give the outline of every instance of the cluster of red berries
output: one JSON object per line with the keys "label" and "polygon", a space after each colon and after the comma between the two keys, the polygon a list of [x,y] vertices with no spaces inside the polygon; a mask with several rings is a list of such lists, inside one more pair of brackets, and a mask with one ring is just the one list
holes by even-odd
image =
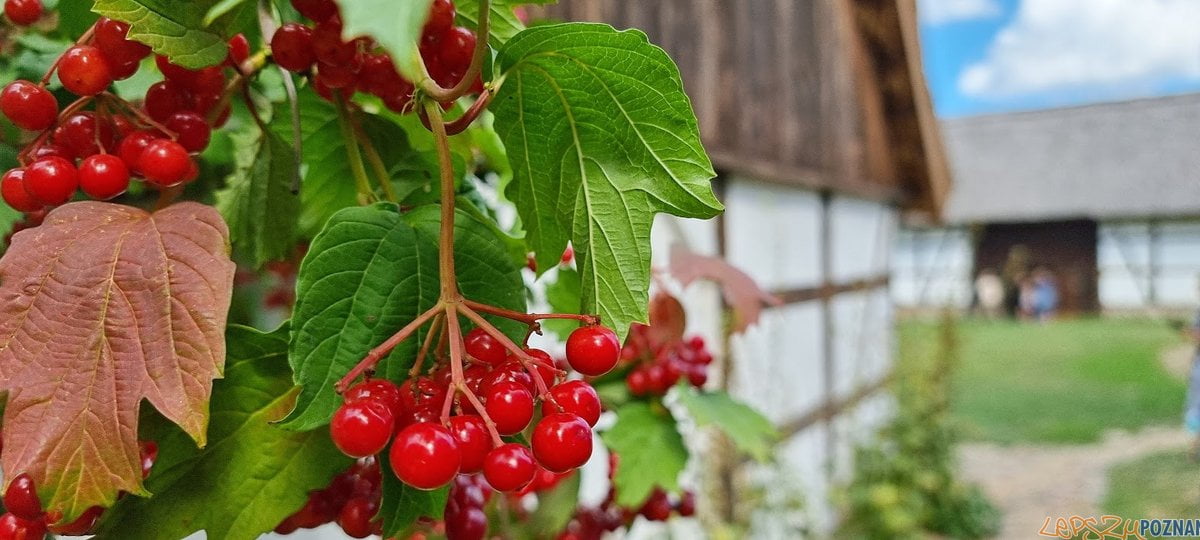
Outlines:
{"label": "cluster of red berries", "polygon": [[616,493],[615,488],[610,486],[619,460],[617,454],[609,454],[609,472],[610,488],[606,498],[598,507],[582,508],[578,509],[563,531],[556,536],[556,540],[600,540],[607,533],[631,525],[636,517],[640,515],[650,521],[667,521],[673,513],[689,518],[695,514],[695,497],[693,492],[685,491],[673,500],[669,494],[657,486],[640,508],[624,508],[615,503]]}
{"label": "cluster of red berries", "polygon": [[273,531],[279,534],[290,534],[296,530],[316,528],[327,523],[336,522],[346,534],[354,538],[361,538],[381,534],[382,522],[376,518],[381,497],[381,470],[378,462],[373,456],[357,460],[348,470],[336,476],[327,488],[312,491],[303,507],[280,523]]}
{"label": "cluster of red berries", "polygon": [[[369,379],[347,390],[343,403],[331,420],[331,435],[336,445],[346,454],[356,458],[378,454],[391,443],[389,454],[392,470],[402,482],[419,489],[435,489],[448,484],[458,475],[481,473],[493,490],[513,493],[529,486],[541,468],[557,474],[582,466],[592,455],[592,429],[602,413],[600,399],[591,385],[579,380],[561,381],[548,352],[526,348],[532,364],[507,353],[499,340],[477,328],[463,338],[469,363],[462,375],[467,390],[452,389],[452,372],[444,366],[431,374],[409,378],[399,387],[387,380]],[[567,342],[567,362],[579,373],[598,376],[613,368],[621,352],[615,333],[601,326],[586,326],[576,330]],[[539,400],[542,414],[528,438],[530,445],[502,441],[501,436],[513,436],[526,430],[533,421]]]}
{"label": "cluster of red berries", "polygon": [[713,355],[707,350],[705,340],[699,336],[694,336],[688,339],[655,345],[649,335],[649,326],[636,324],[631,328],[629,336],[622,350],[622,360],[636,363],[626,377],[626,385],[634,396],[663,395],[682,378],[686,377],[689,383],[696,387],[702,387],[707,381],[709,367],[713,360]]}
{"label": "cluster of red berries", "polygon": [[[28,474],[21,474],[12,479],[3,495],[3,501],[6,512],[0,518],[0,539],[9,540],[41,540],[48,532],[64,536],[77,536],[89,534],[104,511],[103,507],[93,506],[84,511],[77,519],[69,523],[56,523],[62,517],[57,512],[45,512],[38,497],[35,484]],[[157,457],[158,447],[154,441],[143,441],[139,443],[143,479],[148,476]]]}
{"label": "cluster of red berries", "polygon": [[41,0],[6,0],[4,4],[4,12],[9,21],[13,24],[19,26],[28,26],[37,22],[42,16],[44,12],[44,7]]}
{"label": "cluster of red berries", "polygon": [[[151,51],[146,45],[127,39],[128,24],[103,17],[93,26],[89,39],[69,48],[58,60],[53,68],[65,89],[81,98],[60,112],[56,98],[41,84],[17,79],[0,90],[0,109],[14,125],[26,130],[43,132],[20,154],[22,166],[5,173],[0,181],[0,194],[9,206],[21,212],[33,212],[68,202],[78,189],[93,199],[107,200],[124,193],[135,175],[162,189],[196,179],[200,170],[191,155],[208,147],[212,126],[207,118],[214,116],[213,123],[220,127],[229,116],[228,104],[221,104],[226,82],[222,65],[196,70],[184,69],[159,56],[155,62],[166,79],[151,86],[146,94],[143,111],[104,91],[115,81],[132,76]],[[247,59],[250,45],[241,34],[230,40],[229,67]],[[79,110],[89,104],[95,104],[95,111]]]}
{"label": "cluster of red berries", "polygon": [[[347,41],[342,38],[343,28],[338,6],[333,0],[292,0],[292,4],[299,13],[316,24],[310,26],[298,23],[285,24],[277,30],[271,40],[272,57],[279,66],[296,73],[312,72],[312,85],[324,98],[332,100],[335,89],[347,97],[358,91],[378,96],[388,108],[399,113],[410,112],[415,86],[399,74],[390,55],[383,51],[369,38],[361,37]],[[434,0],[428,20],[423,29],[420,52],[430,76],[443,87],[453,87],[462,79],[470,66],[477,40],[473,30],[454,25],[456,11],[452,0]],[[472,91],[479,94],[483,89],[481,80],[476,80]]]}

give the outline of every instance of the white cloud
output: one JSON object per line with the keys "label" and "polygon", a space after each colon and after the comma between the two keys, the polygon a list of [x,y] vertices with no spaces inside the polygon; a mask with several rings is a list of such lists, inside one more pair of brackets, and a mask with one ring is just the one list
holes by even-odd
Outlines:
{"label": "white cloud", "polygon": [[966,67],[959,77],[958,88],[966,95],[981,97],[1009,96],[1057,89],[1147,87],[1166,79],[1183,78],[1200,80],[1200,0],[1022,0],[1014,21],[997,34],[985,58]]}
{"label": "white cloud", "polygon": [[997,0],[918,0],[918,8],[921,20],[927,24],[934,25],[971,20],[985,19],[998,16],[1003,12]]}

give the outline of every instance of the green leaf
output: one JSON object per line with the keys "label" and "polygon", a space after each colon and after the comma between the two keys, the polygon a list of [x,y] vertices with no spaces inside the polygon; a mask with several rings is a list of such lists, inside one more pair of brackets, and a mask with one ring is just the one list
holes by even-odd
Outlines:
{"label": "green leaf", "polygon": [[205,25],[209,25],[222,17],[232,13],[236,13],[236,10],[241,8],[251,0],[220,0],[210,8],[206,13],[203,21]]}
{"label": "green leaf", "polygon": [[422,27],[427,19],[432,0],[406,0],[399,2],[395,0],[354,0],[341,3],[341,15],[344,23],[343,34],[345,38],[368,36],[372,38],[382,47],[390,52],[401,74],[410,81],[418,81],[423,78],[418,45],[422,32]]}
{"label": "green leaf", "polygon": [[291,192],[295,166],[295,155],[291,145],[269,130],[260,134],[239,134],[233,138],[235,151],[236,169],[228,178],[226,187],[216,194],[216,206],[228,224],[233,245],[250,259],[256,267],[270,261],[284,258],[291,254],[298,239],[298,222],[300,211],[300,196]]}
{"label": "green leaf", "polygon": [[[547,301],[552,311],[556,313],[581,313],[581,282],[579,273],[575,268],[559,264],[557,268],[555,280],[546,284],[545,292]],[[564,342],[571,332],[579,326],[578,321],[567,319],[549,319],[541,322],[543,328],[555,333]]]}
{"label": "green leaf", "polygon": [[62,1],[55,7],[55,11],[58,15],[59,21],[56,32],[62,37],[73,40],[88,30],[98,19],[98,15],[90,11],[91,3],[83,1]]}
{"label": "green leaf", "polygon": [[678,477],[686,465],[688,453],[673,417],[664,409],[640,401],[629,403],[617,410],[618,419],[615,425],[601,435],[607,447],[619,456],[619,464],[613,480],[617,505],[638,508],[656,487],[675,492],[678,488]]}
{"label": "green leaf", "polygon": [[723,391],[703,392],[690,387],[680,387],[677,393],[678,399],[698,426],[713,426],[725,433],[734,444],[742,451],[761,462],[769,461],[779,435],[773,424],[759,412],[746,404],[737,401]]}
{"label": "green leaf", "polygon": [[[534,0],[530,1],[516,0],[491,0],[491,5],[489,23],[490,43],[494,48],[498,48],[525,28],[525,26],[516,15],[514,8],[523,4],[549,4],[554,3],[558,0]],[[456,4],[459,24],[475,30],[478,26],[478,19],[479,7],[478,2],[471,0],[465,0]]]}
{"label": "green leaf", "polygon": [[392,473],[387,452],[381,452],[379,456],[383,479],[379,516],[383,518],[383,538],[396,537],[419,518],[426,517],[441,519],[447,500],[449,488],[445,487],[430,491],[419,490],[403,483]]}
{"label": "green leaf", "polygon": [[126,36],[151,47],[155,53],[169,57],[173,63],[183,67],[195,69],[222,63],[227,57],[227,43],[219,28],[206,27],[205,16],[215,1],[211,0],[189,1],[185,2],[169,0],[97,0],[91,10],[98,14],[129,23],[131,28]]}
{"label": "green leaf", "polygon": [[554,488],[547,492],[538,493],[538,505],[535,511],[530,514],[528,524],[533,537],[548,538],[562,531],[568,524],[574,515],[578,505],[582,474],[577,472],[559,482]]}
{"label": "green leaf", "polygon": [[[346,143],[339,126],[336,108],[311,90],[304,90],[299,93],[299,101],[304,178],[301,198],[302,208],[300,222],[303,236],[311,237],[321,230],[330,217],[339,210],[358,205],[356,186],[348,163]],[[404,130],[389,119],[375,115],[363,114],[361,118],[364,131],[374,143],[385,165],[393,175],[392,180],[402,183],[398,188],[411,192],[426,188],[437,173],[435,162],[410,147]],[[270,128],[283,140],[292,141],[291,111],[285,102],[277,107]]]}
{"label": "green leaf", "polygon": [[295,395],[286,358],[288,327],[268,333],[234,325],[227,332],[228,353],[225,378],[214,383],[208,446],[200,451],[186,434],[166,421],[145,422],[141,436],[159,443],[159,457],[145,485],[154,495],[149,498],[127,496],[106,513],[98,538],[140,539],[181,538],[203,529],[209,538],[251,540],[272,529],[306,502],[308,491],[325,487],[336,474],[352,464],[332,443],[326,430],[293,433],[270,424],[288,412]]}
{"label": "green leaf", "polygon": [[[346,209],[334,215],[313,242],[299,270],[290,354],[296,382],[303,387],[295,409],[284,424],[291,429],[310,429],[326,424],[341,401],[332,385],[362,359],[368,350],[378,345],[435,303],[439,294],[438,267],[438,207],[429,205],[402,214],[396,205],[381,203],[371,206]],[[459,285],[464,295],[480,302],[521,311],[525,309],[524,287],[519,266],[507,256],[500,240],[489,226],[462,212],[457,213],[455,232],[455,259]],[[424,334],[422,330],[396,348],[379,366],[378,375],[399,381],[403,379]],[[495,320],[498,327],[514,338],[524,337],[523,327],[516,322]]]}
{"label": "green leaf", "polygon": [[499,53],[498,64],[506,79],[492,105],[498,131],[507,148],[516,175],[506,194],[517,206],[540,269],[551,268],[571,239],[575,249],[582,280],[582,310],[600,315],[623,338],[631,322],[645,321],[650,273],[650,230],[655,213],[664,212],[682,217],[711,218],[723,209],[711,190],[712,166],[700,143],[696,119],[674,63],[640,31],[617,31],[608,25],[575,23],[533,27],[524,31],[507,43]]}

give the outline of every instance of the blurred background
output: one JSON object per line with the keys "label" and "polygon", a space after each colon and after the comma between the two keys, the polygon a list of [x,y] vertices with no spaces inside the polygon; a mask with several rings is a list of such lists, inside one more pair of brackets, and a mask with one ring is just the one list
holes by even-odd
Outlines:
{"label": "blurred background", "polygon": [[[655,228],[657,258],[674,245],[727,259],[783,301],[746,332],[723,339],[722,300],[714,289],[687,288],[689,328],[725,344],[724,371],[713,381],[766,413],[783,435],[771,465],[748,465],[711,451],[696,474],[702,496],[701,515],[713,536],[774,538],[1077,537],[1082,531],[1055,527],[1074,518],[1192,518],[1200,516],[1200,479],[1184,414],[1196,350],[1194,328],[1200,292],[1200,2],[1187,0],[768,0],[566,0],[535,14],[642,28],[677,60],[720,176],[716,185],[729,211],[713,223],[664,220]],[[667,535],[669,529],[640,529],[647,536]]]}

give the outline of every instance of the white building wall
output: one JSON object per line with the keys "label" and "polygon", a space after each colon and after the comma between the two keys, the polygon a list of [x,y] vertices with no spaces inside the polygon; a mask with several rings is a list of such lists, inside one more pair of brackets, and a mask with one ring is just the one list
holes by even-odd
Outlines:
{"label": "white building wall", "polygon": [[[1200,222],[1162,222],[1152,225],[1146,222],[1101,224],[1099,232],[1098,259],[1100,302],[1105,309],[1144,309],[1151,306],[1151,291],[1158,307],[1173,309],[1191,309],[1200,304]],[[1157,228],[1157,232],[1152,234],[1152,228]],[[1153,268],[1151,261],[1156,259]]]}

